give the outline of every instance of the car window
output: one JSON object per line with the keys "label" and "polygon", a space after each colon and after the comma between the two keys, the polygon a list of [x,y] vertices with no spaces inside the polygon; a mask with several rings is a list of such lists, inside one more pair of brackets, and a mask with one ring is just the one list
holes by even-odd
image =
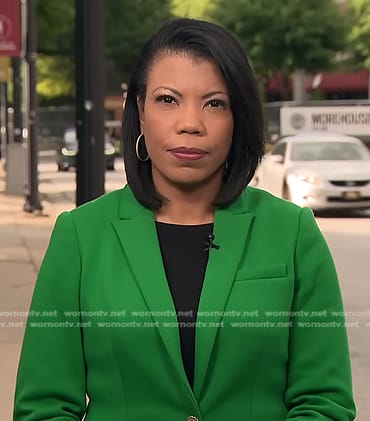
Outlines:
{"label": "car window", "polygon": [[281,142],[272,149],[270,154],[273,155],[283,155],[281,156],[285,157],[286,147],[286,142]]}
{"label": "car window", "polygon": [[72,146],[76,144],[77,142],[76,133],[75,129],[69,129],[65,131],[64,136],[64,141],[67,146],[71,145]]}
{"label": "car window", "polygon": [[301,143],[296,143],[292,144],[291,161],[306,161],[329,160],[369,160],[370,156],[367,152],[366,148],[359,144],[347,142],[305,142]]}

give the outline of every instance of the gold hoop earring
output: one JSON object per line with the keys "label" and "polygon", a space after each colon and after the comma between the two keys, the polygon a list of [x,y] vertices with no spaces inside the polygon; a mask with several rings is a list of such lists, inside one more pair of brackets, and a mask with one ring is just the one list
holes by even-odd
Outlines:
{"label": "gold hoop earring", "polygon": [[148,161],[149,157],[149,155],[147,152],[147,157],[144,159],[141,158],[139,152],[139,143],[141,139],[144,139],[144,145],[145,143],[145,139],[143,133],[141,133],[138,137],[136,141],[136,148],[135,146],[136,155],[139,161],[144,162]]}

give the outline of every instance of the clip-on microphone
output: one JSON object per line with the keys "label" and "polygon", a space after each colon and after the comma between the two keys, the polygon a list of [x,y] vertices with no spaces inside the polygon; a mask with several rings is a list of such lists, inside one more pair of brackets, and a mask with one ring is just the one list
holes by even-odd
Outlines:
{"label": "clip-on microphone", "polygon": [[217,249],[221,249],[219,248],[221,247],[213,242],[215,237],[213,234],[209,234],[207,239],[204,243],[204,251],[208,251],[212,248]]}

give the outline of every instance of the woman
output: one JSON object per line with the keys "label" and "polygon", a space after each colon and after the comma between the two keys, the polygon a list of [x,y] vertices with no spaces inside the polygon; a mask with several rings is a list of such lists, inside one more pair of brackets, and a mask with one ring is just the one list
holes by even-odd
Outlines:
{"label": "woman", "polygon": [[221,27],[202,21],[178,19],[165,24],[146,44],[128,88],[123,124],[125,164],[128,186],[59,216],[37,281],[21,356],[15,401],[15,421],[80,420],[85,415],[87,421],[231,420],[276,421],[299,419],[349,421],[354,419],[348,346],[342,317],[332,315],[333,311],[342,311],[341,297],[334,265],[326,244],[309,209],[303,209],[248,186],[263,152],[263,126],[261,106],[251,68],[238,42]]}

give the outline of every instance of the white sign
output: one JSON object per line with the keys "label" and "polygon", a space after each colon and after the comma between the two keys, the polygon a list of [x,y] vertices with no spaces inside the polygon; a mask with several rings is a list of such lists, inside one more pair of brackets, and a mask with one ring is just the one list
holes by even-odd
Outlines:
{"label": "white sign", "polygon": [[280,131],[281,135],[290,135],[305,131],[324,130],[351,135],[357,135],[370,136],[370,106],[326,106],[321,107],[282,107],[280,110]]}

